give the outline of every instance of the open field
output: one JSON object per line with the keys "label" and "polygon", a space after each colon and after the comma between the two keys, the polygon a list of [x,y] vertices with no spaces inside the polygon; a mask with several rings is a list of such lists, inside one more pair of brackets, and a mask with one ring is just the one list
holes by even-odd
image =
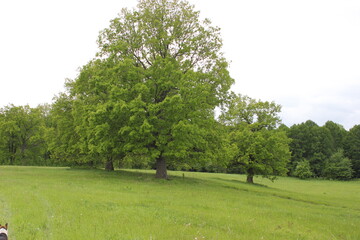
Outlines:
{"label": "open field", "polygon": [[12,167],[1,166],[0,171],[1,190],[0,195],[0,223],[9,222],[10,240],[93,239],[134,239],[180,239],[288,239],[360,239],[360,181],[341,182],[320,180],[304,181],[291,178],[280,178],[273,183],[266,179],[255,178],[256,185],[245,184],[245,176],[235,175],[185,172],[185,179],[182,172],[170,172],[171,181],[154,179],[153,171],[120,170],[115,172],[107,172],[100,170],[77,170],[65,168]]}

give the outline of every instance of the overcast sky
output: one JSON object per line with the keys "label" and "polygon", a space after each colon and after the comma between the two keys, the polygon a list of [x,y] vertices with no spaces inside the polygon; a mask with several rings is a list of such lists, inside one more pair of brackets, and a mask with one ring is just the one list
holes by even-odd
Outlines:
{"label": "overcast sky", "polygon": [[[189,0],[201,14],[201,18],[207,17],[217,26],[221,27],[224,46],[223,50],[227,59],[231,61],[230,72],[235,81],[234,91],[261,100],[274,101],[282,106],[282,120],[288,126],[311,119],[322,126],[328,119],[343,125],[347,130],[360,122],[360,0]],[[122,7],[136,7],[137,0],[14,0],[0,2],[0,107],[10,104],[36,106],[42,103],[51,103],[54,95],[64,90],[63,85],[66,78],[76,78],[78,68],[93,58],[97,50],[96,41],[99,31],[107,27],[110,20],[116,17]]]}

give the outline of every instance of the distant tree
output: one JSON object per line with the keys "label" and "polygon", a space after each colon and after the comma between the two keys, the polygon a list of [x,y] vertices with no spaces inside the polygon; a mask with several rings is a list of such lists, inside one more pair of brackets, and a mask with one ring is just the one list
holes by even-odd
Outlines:
{"label": "distant tree", "polygon": [[335,153],[326,161],[324,171],[323,173],[324,177],[331,179],[348,180],[352,178],[353,174],[352,166],[351,162],[348,158],[344,157],[343,150],[340,150]]}
{"label": "distant tree", "polygon": [[24,165],[37,164],[41,164],[46,148],[44,140],[45,122],[40,108],[30,108],[28,105],[24,106],[18,106],[10,105],[0,109],[0,122],[1,150],[4,161],[8,164],[20,164]]}
{"label": "distant tree", "polygon": [[324,167],[325,162],[331,155],[335,150],[333,147],[332,142],[332,138],[329,130],[324,127],[320,127],[316,128],[317,127],[313,128],[315,139],[313,153],[314,154],[307,159],[309,159],[312,170],[317,176],[322,176],[322,171]]}
{"label": "distant tree", "polygon": [[347,134],[347,132],[342,125],[335,123],[331,121],[327,121],[324,126],[325,128],[329,130],[332,138],[331,141],[333,151],[332,152],[334,153],[339,150],[344,148],[344,141]]}
{"label": "distant tree", "polygon": [[[214,120],[214,109],[227,97],[228,91],[233,82],[227,69],[228,65],[220,50],[222,45],[218,28],[212,27],[209,20],[200,21],[198,12],[187,1],[169,0],[141,0],[135,10],[123,9],[118,18],[112,20],[109,27],[101,32],[98,43],[100,49],[96,59],[83,68],[79,78],[75,80],[73,92],[77,99],[76,111],[89,122],[82,125],[83,132],[79,135],[89,137],[89,151],[119,153],[123,151],[128,153],[146,155],[156,164],[156,178],[167,178],[167,164],[175,165],[179,161],[195,159],[195,156],[208,154],[209,128]],[[97,104],[91,105],[87,104],[96,100]],[[107,139],[107,133],[111,133]]]}
{"label": "distant tree", "polygon": [[51,158],[54,162],[60,165],[67,165],[76,163],[85,162],[80,152],[80,138],[77,133],[73,115],[74,99],[71,98],[68,93],[62,93],[56,97],[54,102],[50,111],[50,123],[48,129],[46,133],[46,139]]}
{"label": "distant tree", "polygon": [[359,178],[360,178],[360,125],[355,125],[354,127],[350,129],[344,141],[344,155],[350,159],[352,163],[352,167],[354,171],[354,177]]}
{"label": "distant tree", "polygon": [[289,131],[290,128],[284,124],[279,124],[281,125],[277,128],[280,130],[284,131],[285,132]]}
{"label": "distant tree", "polygon": [[294,171],[293,175],[298,178],[303,179],[311,178],[313,176],[313,172],[312,174],[311,169],[309,161],[304,159],[304,160],[298,162]]}
{"label": "distant tree", "polygon": [[285,132],[277,129],[280,119],[278,115],[280,111],[281,107],[274,103],[258,101],[246,96],[236,95],[232,99],[227,105],[223,113],[220,117],[222,123],[232,128],[230,136],[233,144],[236,148],[232,165],[238,165],[247,175],[247,182],[252,184],[254,175],[261,175],[270,179],[274,179],[276,175],[284,175],[287,171],[286,165],[290,157],[289,145],[289,140]]}
{"label": "distant tree", "polygon": [[292,172],[294,171],[298,163],[304,159],[307,159],[310,163],[312,171],[315,175],[319,177],[322,175],[322,171],[324,167],[325,160],[328,159],[335,150],[333,147],[332,137],[329,129],[324,127],[320,127],[314,122],[309,120],[304,123],[294,125],[290,127],[289,131],[287,131],[288,136],[291,138],[290,149],[292,153],[291,161],[289,167]]}

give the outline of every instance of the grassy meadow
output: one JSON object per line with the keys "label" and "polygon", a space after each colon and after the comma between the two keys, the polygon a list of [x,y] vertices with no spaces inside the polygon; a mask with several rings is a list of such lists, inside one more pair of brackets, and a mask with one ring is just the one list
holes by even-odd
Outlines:
{"label": "grassy meadow", "polygon": [[237,175],[187,172],[169,172],[171,181],[154,179],[154,172],[142,170],[120,170],[113,172],[106,172],[102,170],[84,170],[65,168],[24,167],[0,166],[1,191],[0,196],[0,223],[9,222],[9,240],[93,239],[116,240],[195,239],[277,239],[351,239],[360,240],[360,181],[340,182],[336,181],[314,180],[305,181],[292,178],[279,178],[275,183],[260,177],[254,179],[257,184],[251,185],[245,183],[245,176]]}

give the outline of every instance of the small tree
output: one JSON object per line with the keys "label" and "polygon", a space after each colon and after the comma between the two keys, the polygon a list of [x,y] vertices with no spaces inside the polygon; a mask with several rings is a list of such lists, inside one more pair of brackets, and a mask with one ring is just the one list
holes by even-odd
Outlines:
{"label": "small tree", "polygon": [[344,157],[343,151],[341,150],[338,151],[332,155],[328,161],[326,161],[324,170],[323,174],[326,178],[333,179],[344,180],[348,180],[352,178],[353,174],[352,166],[351,162],[348,158]]}
{"label": "small tree", "polygon": [[224,125],[228,125],[231,130],[230,134],[232,142],[235,147],[235,152],[232,165],[239,165],[240,169],[247,173],[247,183],[253,183],[253,177],[256,175],[261,175],[272,180],[278,175],[284,175],[288,171],[286,167],[291,155],[289,149],[289,139],[284,131],[277,129],[280,119],[278,115],[280,111],[281,107],[274,103],[258,101],[250,98],[246,96],[236,95],[229,101],[220,118]]}
{"label": "small tree", "polygon": [[313,173],[312,173],[309,161],[304,159],[304,160],[298,162],[294,172],[293,175],[298,178],[303,179],[311,178],[313,175]]}

